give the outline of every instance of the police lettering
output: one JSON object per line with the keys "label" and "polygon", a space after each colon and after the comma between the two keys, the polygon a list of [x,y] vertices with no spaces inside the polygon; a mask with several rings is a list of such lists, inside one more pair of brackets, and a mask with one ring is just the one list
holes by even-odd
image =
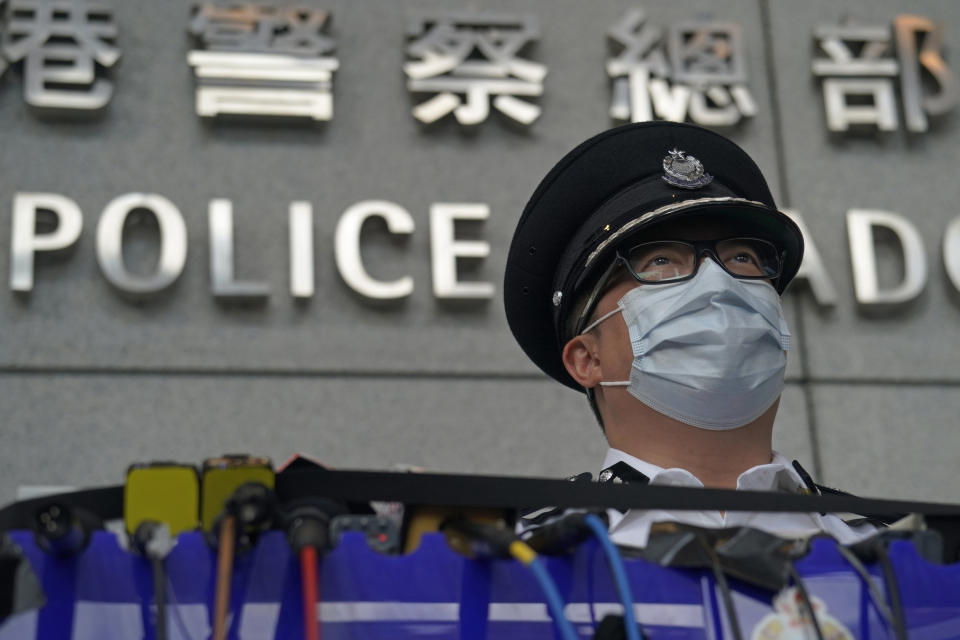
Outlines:
{"label": "police lettering", "polygon": [[[119,294],[132,299],[150,297],[170,287],[179,278],[186,264],[188,241],[183,215],[171,201],[157,194],[129,193],[117,197],[105,207],[97,223],[95,250],[101,272]],[[34,258],[38,253],[67,252],[75,245],[83,229],[83,215],[76,202],[58,193],[18,193],[14,195],[11,234],[10,289],[24,295],[34,288]],[[380,217],[394,236],[414,233],[414,218],[401,206],[387,201],[365,200],[350,206],[338,220],[334,236],[335,261],[342,280],[360,297],[375,300],[398,300],[412,295],[415,281],[403,273],[391,280],[378,280],[369,274],[361,254],[364,221]],[[489,217],[489,208],[483,203],[434,203],[430,210],[430,236],[433,295],[441,299],[488,299],[494,297],[493,283],[463,280],[458,272],[459,259],[485,259],[491,250],[487,241],[457,239],[456,221],[483,221]],[[211,290],[214,297],[223,301],[246,302],[265,301],[271,294],[269,283],[257,280],[239,280],[234,276],[235,256],[233,204],[229,199],[211,199],[208,209]],[[300,299],[314,297],[313,209],[309,202],[293,201],[289,206],[290,296]],[[159,230],[159,258],[152,274],[132,274],[123,261],[124,228],[134,213],[154,216]],[[50,222],[38,230],[38,213]]]}

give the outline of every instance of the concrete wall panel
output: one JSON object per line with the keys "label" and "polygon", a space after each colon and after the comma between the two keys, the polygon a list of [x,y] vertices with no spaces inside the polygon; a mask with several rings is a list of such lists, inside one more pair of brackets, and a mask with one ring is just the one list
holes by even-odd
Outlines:
{"label": "concrete wall panel", "polygon": [[[952,69],[960,68],[960,19],[955,2],[918,2],[906,4],[889,0],[881,2],[770,2],[774,39],[773,62],[776,70],[790,201],[786,204],[802,212],[840,298],[835,308],[819,308],[806,293],[794,292],[803,302],[809,374],[817,380],[959,380],[954,350],[960,339],[960,304],[943,266],[941,240],[948,224],[957,217],[960,188],[954,178],[960,158],[960,120],[955,112],[930,120],[931,130],[925,133],[907,133],[903,127],[902,101],[898,88],[897,105],[901,128],[893,132],[862,131],[845,134],[827,132],[820,81],[812,75],[811,62],[815,52],[813,29],[820,24],[880,25],[889,28],[897,14],[909,13],[927,17],[944,25],[945,56]],[[849,209],[880,209],[900,213],[918,229],[925,248],[928,276],[927,287],[917,299],[894,308],[874,309],[856,305],[845,217]],[[899,248],[878,237],[881,283],[891,285],[901,278]]]}
{"label": "concrete wall panel", "polygon": [[825,483],[860,495],[957,503],[956,453],[960,440],[957,417],[960,413],[960,394],[956,386],[936,385],[817,385],[813,388],[824,469]]}
{"label": "concrete wall panel", "polygon": [[[339,468],[389,469],[394,464],[419,465],[430,471],[559,477],[586,471],[598,473],[607,445],[582,395],[546,381],[440,378],[241,376],[55,374],[51,375],[4,375],[0,387],[0,406],[7,407],[0,470],[0,504],[13,499],[17,485],[94,485],[122,483],[126,467],[132,462],[170,459],[200,464],[201,458],[231,452],[250,452],[270,456],[278,463],[300,450]],[[775,440],[777,448],[809,465],[810,447],[802,397],[793,386],[785,392]]]}

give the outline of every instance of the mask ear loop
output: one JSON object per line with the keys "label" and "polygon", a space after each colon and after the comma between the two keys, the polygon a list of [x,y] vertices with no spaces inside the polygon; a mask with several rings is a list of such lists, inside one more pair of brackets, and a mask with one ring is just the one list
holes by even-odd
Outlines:
{"label": "mask ear loop", "polygon": [[[618,304],[618,307],[604,314],[581,331],[579,335],[583,335],[587,333],[607,319],[617,314],[622,312],[622,308]],[[609,387],[628,387],[630,383],[629,379],[624,381],[602,381],[598,382],[598,386]],[[592,390],[588,389],[588,396],[592,396]]]}
{"label": "mask ear loop", "polygon": [[[593,328],[601,321],[614,314],[614,311],[608,314],[585,329],[583,327],[599,298],[600,294],[622,259],[618,253],[616,257],[607,269],[599,279],[588,297],[580,316],[577,320],[573,334],[575,336],[580,335]],[[591,410],[601,430],[605,434],[605,426],[597,405],[594,390],[590,388],[583,388]],[[619,305],[615,312],[620,312]]]}
{"label": "mask ear loop", "polygon": [[600,324],[600,323],[622,311],[619,306],[603,315],[583,329],[578,335],[583,335],[587,333]]}

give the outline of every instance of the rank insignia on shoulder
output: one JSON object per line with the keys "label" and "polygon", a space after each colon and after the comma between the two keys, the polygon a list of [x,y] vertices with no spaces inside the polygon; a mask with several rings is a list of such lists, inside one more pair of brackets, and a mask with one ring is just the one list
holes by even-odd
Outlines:
{"label": "rank insignia on shoulder", "polygon": [[620,461],[601,471],[597,479],[601,483],[626,484],[624,483],[645,484],[649,484],[649,478],[644,474],[638,471],[625,462]]}

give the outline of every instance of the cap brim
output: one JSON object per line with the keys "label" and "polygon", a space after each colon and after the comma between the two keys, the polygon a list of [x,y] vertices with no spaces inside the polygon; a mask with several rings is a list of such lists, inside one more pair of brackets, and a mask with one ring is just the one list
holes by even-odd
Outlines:
{"label": "cap brim", "polygon": [[659,225],[683,223],[694,227],[700,222],[713,223],[720,220],[724,228],[724,235],[761,238],[771,242],[780,249],[785,259],[780,275],[774,284],[780,294],[799,269],[803,249],[802,234],[794,221],[787,215],[760,202],[737,198],[715,198],[708,199],[683,201],[633,218],[611,231],[610,235],[585,257],[573,288],[574,292],[600,268],[605,268],[617,249],[632,245],[633,241],[643,234],[643,240],[650,239],[650,235]]}

